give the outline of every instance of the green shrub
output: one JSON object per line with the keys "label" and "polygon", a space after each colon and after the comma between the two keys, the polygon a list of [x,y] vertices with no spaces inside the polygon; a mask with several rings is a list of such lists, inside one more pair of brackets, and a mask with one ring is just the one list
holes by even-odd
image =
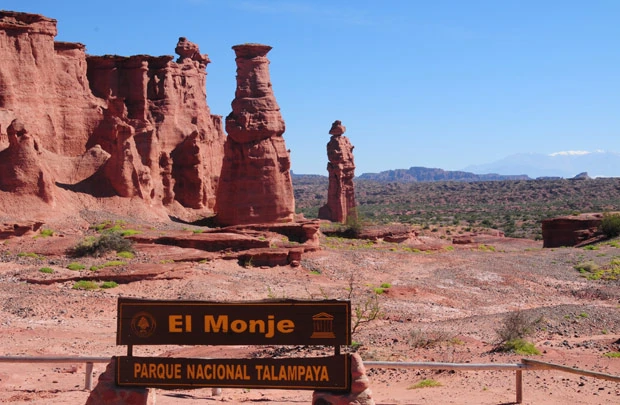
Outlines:
{"label": "green shrub", "polygon": [[114,288],[118,286],[118,285],[116,282],[112,281],[105,281],[107,282],[103,282],[100,286],[100,288],[105,289]]}
{"label": "green shrub", "polygon": [[40,237],[49,237],[54,235],[54,231],[51,229],[42,229],[40,232]]}
{"label": "green shrub", "polygon": [[603,232],[606,236],[610,238],[615,237],[620,235],[620,214],[613,214],[605,213],[603,216],[600,227],[601,232]]}
{"label": "green shrub", "polygon": [[620,352],[608,352],[604,354],[605,357],[612,358],[620,358]]}
{"label": "green shrub", "polygon": [[90,290],[97,289],[100,287],[94,281],[82,280],[75,282],[72,288],[78,290]]}
{"label": "green shrub", "polygon": [[105,232],[97,238],[88,238],[76,246],[71,249],[71,254],[76,257],[80,257],[89,255],[91,256],[98,257],[104,254],[112,251],[121,252],[132,252],[132,241],[124,238],[121,232],[115,231],[110,232]]}
{"label": "green shrub", "polygon": [[439,382],[435,380],[429,379],[425,379],[420,381],[419,382],[408,387],[407,389],[416,389],[434,387],[438,387],[443,385]]}
{"label": "green shrub", "polygon": [[128,259],[132,259],[135,257],[134,253],[126,251],[122,251],[117,253],[117,257],[122,258]]}
{"label": "green shrub", "polygon": [[534,344],[523,339],[513,339],[506,342],[501,346],[504,351],[510,351],[520,355],[539,355],[540,351],[536,348]]}
{"label": "green shrub", "polygon": [[44,256],[31,252],[21,252],[16,255],[19,257],[24,257],[33,258],[41,260],[44,260],[45,258]]}
{"label": "green shrub", "polygon": [[75,271],[81,270],[85,268],[86,267],[82,264],[77,262],[73,262],[67,265],[67,269]]}
{"label": "green shrub", "polygon": [[40,272],[50,274],[54,272],[52,268],[48,267],[44,267],[39,269]]}
{"label": "green shrub", "polygon": [[586,262],[580,263],[574,266],[574,268],[583,274],[586,273],[594,273],[600,270],[600,266],[593,262],[590,261]]}

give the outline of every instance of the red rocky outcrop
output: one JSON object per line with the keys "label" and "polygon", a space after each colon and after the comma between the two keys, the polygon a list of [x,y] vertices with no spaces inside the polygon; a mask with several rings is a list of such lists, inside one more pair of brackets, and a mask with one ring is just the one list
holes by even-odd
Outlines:
{"label": "red rocky outcrop", "polygon": [[175,51],[180,55],[176,63],[171,56],[154,57],[141,55],[129,57],[113,56],[92,56],[88,58],[88,76],[94,95],[106,99],[107,107],[104,111],[104,118],[89,141],[88,146],[99,144],[112,155],[103,171],[103,177],[118,195],[125,197],[139,197],[148,201],[169,205],[176,201],[185,207],[213,212],[215,205],[215,196],[223,152],[224,135],[221,124],[221,117],[211,115],[206,102],[206,65],[209,61],[208,56],[200,54],[197,46],[184,38],[180,38]]}
{"label": "red rocky outcrop", "polygon": [[55,20],[38,15],[6,11],[0,11],[0,54],[2,58],[0,65],[0,131],[4,131],[14,119],[19,118],[27,125],[30,132],[38,137],[41,147],[51,152],[68,156],[76,156],[85,152],[84,146],[90,135],[102,117],[102,101],[93,96],[89,88],[86,76],[86,58],[84,45],[77,43],[53,42],[57,32]]}
{"label": "red rocky outcrop", "polygon": [[329,178],[328,199],[327,204],[321,207],[319,211],[319,218],[344,223],[357,218],[355,207],[356,207],[353,180],[355,167],[353,153],[354,148],[347,137],[343,135],[346,129],[338,119],[333,123],[329,133],[331,138],[327,145],[327,152],[329,161],[327,167]]}
{"label": "red rocky outcrop", "polygon": [[282,136],[285,130],[285,126],[272,90],[268,67],[269,61],[266,56],[272,47],[258,44],[245,44],[232,47],[236,54],[237,74],[237,85],[231,113],[226,117],[226,130],[228,134],[225,145],[223,163],[217,196],[217,222],[224,225],[238,225],[243,224],[292,222],[294,218],[294,198],[290,170],[290,156]]}
{"label": "red rocky outcrop", "polygon": [[548,248],[566,246],[575,246],[587,241],[601,234],[599,230],[603,215],[598,213],[584,214],[558,217],[544,220],[542,222],[542,227],[543,247]]}
{"label": "red rocky outcrop", "polygon": [[[208,56],[200,53],[198,46],[181,37],[176,48],[179,58],[175,63],[172,56],[86,56],[84,45],[77,43],[55,42],[56,20],[38,15],[0,10],[0,148],[9,160],[2,160],[5,172],[11,164],[20,169],[0,181],[0,190],[34,195],[49,203],[53,202],[55,186],[99,196],[137,197],[152,205],[163,205],[176,212],[189,208],[203,214],[213,214],[225,139],[220,116],[211,115],[206,102],[206,66],[209,62]],[[16,119],[29,129],[26,136],[9,146],[7,128]],[[23,159],[13,158],[18,149]]]}

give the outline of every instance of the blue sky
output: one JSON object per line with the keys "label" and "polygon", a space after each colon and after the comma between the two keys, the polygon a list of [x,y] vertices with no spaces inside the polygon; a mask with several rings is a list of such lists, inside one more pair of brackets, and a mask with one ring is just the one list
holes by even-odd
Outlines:
{"label": "blue sky", "polygon": [[207,69],[207,100],[213,114],[227,115],[235,92],[235,70],[233,45],[250,42],[272,45],[270,69],[274,92],[286,124],[285,141],[291,152],[293,172],[303,174],[326,174],[326,145],[329,140],[328,131],[333,121],[340,118],[355,149],[356,174],[416,166],[437,167],[449,170],[463,169],[469,165],[488,163],[516,153],[603,150],[620,152],[620,0],[520,0],[388,0],[380,1],[298,0],[136,0],[96,2],[61,0],[3,0],[0,9],[39,13],[58,20],[58,40],[85,43],[89,55],[173,54],[178,37],[185,36],[212,59]]}

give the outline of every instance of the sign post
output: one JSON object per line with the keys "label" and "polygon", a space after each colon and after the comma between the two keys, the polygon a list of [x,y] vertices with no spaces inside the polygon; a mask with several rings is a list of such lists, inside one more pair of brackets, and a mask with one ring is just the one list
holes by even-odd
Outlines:
{"label": "sign post", "polygon": [[[351,345],[350,314],[350,302],[337,300],[309,301],[288,300],[244,302],[167,301],[118,298],[117,345],[128,345],[128,356],[119,357],[117,361],[116,380],[119,386],[145,386],[169,389],[209,387],[266,388],[348,391],[351,384],[350,357],[338,354],[340,345]],[[323,345],[336,347],[336,355],[327,357],[264,359],[211,359],[151,358],[133,357],[132,345],[170,345]]]}

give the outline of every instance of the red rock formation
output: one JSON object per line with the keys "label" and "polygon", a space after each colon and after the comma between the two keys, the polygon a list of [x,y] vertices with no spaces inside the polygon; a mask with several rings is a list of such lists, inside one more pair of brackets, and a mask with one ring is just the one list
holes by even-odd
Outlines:
{"label": "red rock formation", "polygon": [[49,203],[54,203],[54,183],[49,169],[41,159],[43,151],[39,140],[32,136],[21,121],[15,119],[7,129],[9,144],[8,148],[0,152],[0,190],[22,195],[34,195]]}
{"label": "red rock formation", "polygon": [[38,15],[6,11],[0,11],[0,54],[2,58],[0,65],[0,128],[5,129],[13,119],[18,118],[26,122],[30,132],[38,137],[41,147],[54,153],[71,156],[81,155],[88,138],[101,118],[101,100],[96,99],[90,92],[86,75],[86,60],[84,44],[54,43],[54,37],[57,33],[55,20]]}
{"label": "red rock formation", "polygon": [[108,56],[88,58],[88,75],[94,94],[107,100],[108,106],[105,112],[105,118],[89,141],[89,145],[99,144],[112,155],[105,169],[105,177],[118,194],[125,197],[137,196],[146,200],[168,204],[176,201],[185,207],[213,212],[215,204],[215,195],[223,153],[224,136],[220,116],[212,116],[206,103],[206,65],[209,61],[208,56],[199,54],[198,46],[180,37],[176,50],[180,56],[176,64],[170,56],[154,57],[140,55],[130,57]]}
{"label": "red rock formation", "polygon": [[229,225],[275,222],[292,222],[294,215],[294,198],[290,170],[290,156],[282,136],[285,130],[285,126],[272,90],[268,67],[269,62],[266,56],[271,47],[257,44],[247,44],[232,47],[236,53],[237,75],[237,86],[231,112],[226,119],[226,129],[228,136],[225,145],[224,158],[217,196],[217,220],[220,224]]}
{"label": "red rock formation", "polygon": [[319,218],[342,223],[352,220],[356,220],[357,218],[353,179],[355,167],[353,153],[354,148],[347,137],[343,135],[346,129],[338,119],[333,123],[329,133],[331,138],[327,145],[327,152],[329,161],[327,167],[329,178],[328,199],[327,204],[321,207],[319,211]]}
{"label": "red rock formation", "polygon": [[584,214],[558,217],[544,220],[542,222],[543,247],[548,248],[566,246],[575,246],[600,234],[599,227],[603,218],[602,214],[594,213],[596,214]]}
{"label": "red rock formation", "polygon": [[[69,188],[98,195],[118,195],[124,197],[138,197],[151,204],[164,204],[176,211],[183,207],[200,210],[204,214],[213,213],[225,139],[220,116],[212,116],[206,103],[206,65],[209,61],[207,55],[201,54],[197,46],[181,37],[177,45],[178,61],[174,63],[171,56],[153,57],[143,55],[130,57],[108,56],[86,58],[84,44],[55,42],[56,20],[33,14],[0,11],[0,131],[4,131],[15,118],[22,120],[35,138],[37,165],[42,168],[49,166],[44,188],[25,187],[26,183],[33,184],[44,180],[23,178],[31,174],[35,175],[33,167],[21,174],[19,192],[32,192],[50,203],[56,182]],[[4,178],[2,190],[15,189],[17,179]],[[0,147],[7,147],[7,134],[0,132]],[[20,149],[22,155],[32,149],[27,141]],[[31,150],[27,163],[36,158]]]}

